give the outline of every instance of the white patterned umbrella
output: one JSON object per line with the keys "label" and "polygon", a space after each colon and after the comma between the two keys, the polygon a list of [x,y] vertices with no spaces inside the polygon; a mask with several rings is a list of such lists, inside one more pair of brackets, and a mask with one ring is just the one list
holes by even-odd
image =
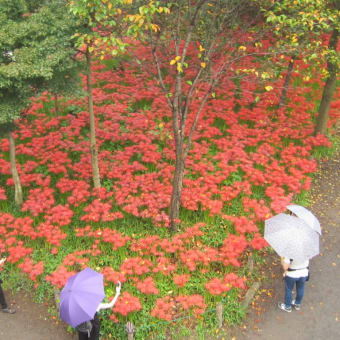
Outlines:
{"label": "white patterned umbrella", "polygon": [[314,214],[310,211],[304,207],[299,205],[289,205],[288,204],[287,209],[294,213],[296,216],[302,219],[315,231],[321,235],[321,228],[320,223]]}
{"label": "white patterned umbrella", "polygon": [[307,225],[305,221],[297,217],[281,213],[265,221],[265,227],[264,238],[278,254],[279,256],[302,261],[309,259],[319,254],[319,234],[312,230],[309,225]]}

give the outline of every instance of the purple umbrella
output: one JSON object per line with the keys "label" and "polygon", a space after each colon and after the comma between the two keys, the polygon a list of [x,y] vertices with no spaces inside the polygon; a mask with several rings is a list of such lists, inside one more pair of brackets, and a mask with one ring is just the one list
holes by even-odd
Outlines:
{"label": "purple umbrella", "polygon": [[105,296],[103,282],[103,275],[95,271],[90,268],[86,268],[69,279],[60,294],[60,318],[73,327],[75,327],[83,322],[93,319],[93,318],[98,306]]}

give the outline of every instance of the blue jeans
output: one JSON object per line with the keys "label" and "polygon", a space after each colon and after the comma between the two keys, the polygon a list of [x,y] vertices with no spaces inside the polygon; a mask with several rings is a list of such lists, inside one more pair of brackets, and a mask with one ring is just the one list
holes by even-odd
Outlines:
{"label": "blue jeans", "polygon": [[304,287],[307,277],[294,278],[287,276],[285,276],[285,304],[287,308],[291,307],[292,299],[292,292],[293,288],[296,283],[296,295],[295,304],[301,304],[304,294]]}

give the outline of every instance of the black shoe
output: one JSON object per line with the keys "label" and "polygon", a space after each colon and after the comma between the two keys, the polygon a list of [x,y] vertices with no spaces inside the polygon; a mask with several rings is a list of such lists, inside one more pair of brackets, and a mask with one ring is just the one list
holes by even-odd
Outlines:
{"label": "black shoe", "polygon": [[8,308],[3,308],[2,311],[3,313],[14,314],[16,311],[13,309],[6,307]]}

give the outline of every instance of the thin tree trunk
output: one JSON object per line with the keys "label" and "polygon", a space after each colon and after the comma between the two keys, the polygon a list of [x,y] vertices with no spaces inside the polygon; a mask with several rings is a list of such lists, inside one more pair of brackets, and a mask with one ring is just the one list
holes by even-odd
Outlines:
{"label": "thin tree trunk", "polygon": [[8,134],[9,144],[10,144],[9,148],[10,162],[10,166],[14,183],[15,189],[15,201],[16,205],[21,206],[23,202],[23,197],[21,184],[19,175],[17,169],[16,164],[15,143],[12,133],[13,132],[9,132]]}
{"label": "thin tree trunk", "polygon": [[[318,111],[317,123],[315,129],[314,133],[315,135],[319,133],[324,134],[327,132],[327,128],[329,113],[332,97],[335,91],[336,87],[336,81],[338,68],[336,62],[335,64],[332,60],[328,60],[327,66],[328,76],[324,87],[322,97]],[[328,46],[330,50],[336,51],[338,41],[338,37],[339,33],[338,30],[333,30]]]}
{"label": "thin tree trunk", "polygon": [[291,78],[291,75],[293,70],[294,62],[295,58],[292,56],[289,63],[286,76],[285,79],[281,95],[279,103],[279,108],[286,104],[287,94]]}
{"label": "thin tree trunk", "polygon": [[92,81],[91,58],[90,53],[87,49],[86,55],[87,67],[87,81],[88,103],[88,108],[90,120],[90,147],[91,159],[92,169],[93,173],[92,174],[94,186],[96,189],[101,187],[100,179],[100,175],[98,161],[98,151],[96,143],[95,122],[94,112],[93,107],[92,85]]}
{"label": "thin tree trunk", "polygon": [[180,145],[176,145],[176,163],[174,176],[173,180],[172,191],[169,214],[170,224],[170,229],[173,233],[177,231],[177,228],[181,203],[181,197],[182,193],[185,164],[183,145],[181,142]]}
{"label": "thin tree trunk", "polygon": [[59,113],[59,107],[58,98],[58,94],[56,93],[54,93],[54,98],[55,114],[58,115]]}

